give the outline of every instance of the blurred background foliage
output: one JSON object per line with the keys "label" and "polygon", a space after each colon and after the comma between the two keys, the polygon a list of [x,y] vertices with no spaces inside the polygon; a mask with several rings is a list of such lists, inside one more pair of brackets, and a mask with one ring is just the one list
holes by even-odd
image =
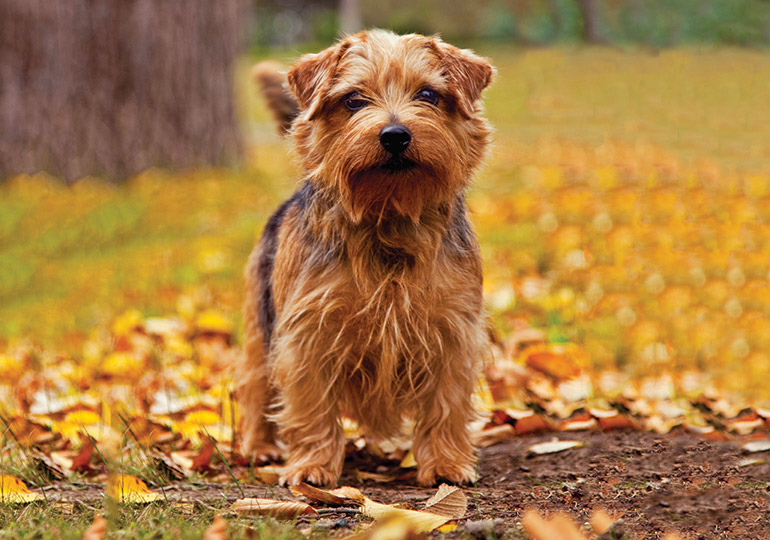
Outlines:
{"label": "blurred background foliage", "polygon": [[[728,388],[767,398],[770,373],[770,86],[770,2],[763,0],[598,0],[460,1],[302,2],[277,0],[245,6],[240,54],[229,36],[227,47],[211,47],[221,33],[198,13],[184,15],[184,3],[174,4],[185,24],[174,29],[172,42],[156,39],[153,55],[162,55],[166,47],[196,49],[174,65],[153,57],[155,81],[134,61],[143,83],[99,85],[101,113],[94,120],[111,132],[128,122],[136,136],[98,139],[94,152],[132,152],[140,146],[152,157],[179,124],[208,132],[237,133],[239,140],[225,162],[202,159],[193,145],[177,154],[193,161],[132,162],[131,169],[87,175],[59,173],[22,155],[22,171],[1,163],[6,179],[0,187],[0,352],[28,341],[78,358],[86,341],[119,314],[137,308],[146,317],[216,305],[238,328],[244,262],[268,216],[293,189],[300,174],[287,141],[279,137],[248,76],[253,63],[267,57],[288,63],[300,53],[326,47],[344,26],[385,26],[401,32],[437,33],[490,57],[498,69],[497,80],[485,95],[487,113],[497,129],[495,146],[468,199],[483,248],[486,299],[502,339],[531,324],[543,330],[551,341],[578,343],[597,369],[620,367],[637,374],[666,369],[702,369],[717,376]],[[8,108],[30,78],[28,67],[0,62],[1,72],[23,78],[0,77],[0,118],[17,118],[0,128],[0,153],[18,138],[20,117]],[[139,124],[111,98],[127,104],[126,88],[141,88],[150,100]],[[222,52],[229,70],[195,71],[196,61],[209,50]],[[66,163],[94,163],[77,154],[83,146],[66,143],[58,154]],[[13,7],[19,0],[0,0],[0,19],[7,29]],[[0,35],[0,60],[23,50]],[[242,12],[222,10],[222,32]],[[59,131],[44,123],[45,136],[71,138],[69,130]],[[198,120],[174,125],[188,109]],[[196,109],[208,99],[223,100],[213,108]],[[196,28],[201,42],[188,42],[190,28]],[[128,37],[111,54],[133,47]],[[195,133],[186,128],[180,140],[195,140]],[[36,5],[50,5],[31,2],[23,6],[32,16]],[[68,91],[91,91],[80,82]],[[195,81],[219,77],[210,87]],[[154,121],[162,130],[138,128]],[[112,120],[109,111],[121,111],[122,119]],[[68,112],[66,99],[56,115]]]}
{"label": "blurred background foliage", "polygon": [[[366,27],[384,27],[399,32],[441,33],[446,40],[463,43],[476,41],[538,45],[561,43],[598,42],[663,47],[698,44],[724,44],[748,46],[767,46],[770,42],[770,22],[768,14],[768,2],[764,0],[480,0],[473,2],[458,0],[383,0],[359,2],[360,24]],[[341,16],[337,1],[270,0],[258,2],[256,9],[254,43],[256,47],[287,45],[311,41],[326,42],[336,37]]]}

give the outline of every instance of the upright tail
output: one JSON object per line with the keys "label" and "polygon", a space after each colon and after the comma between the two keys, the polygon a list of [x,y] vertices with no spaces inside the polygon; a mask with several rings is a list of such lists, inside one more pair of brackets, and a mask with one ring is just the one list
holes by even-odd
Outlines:
{"label": "upright tail", "polygon": [[280,64],[270,61],[258,63],[252,70],[252,78],[265,98],[268,106],[276,122],[280,133],[285,135],[289,130],[293,121],[299,113],[299,107],[294,97],[289,90],[287,84],[287,77]]}

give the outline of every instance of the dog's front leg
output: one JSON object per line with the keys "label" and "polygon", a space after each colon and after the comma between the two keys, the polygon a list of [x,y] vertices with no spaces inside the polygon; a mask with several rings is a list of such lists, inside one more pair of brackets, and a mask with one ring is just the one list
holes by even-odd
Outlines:
{"label": "dog's front leg", "polygon": [[[281,439],[289,445],[289,455],[281,480],[282,484],[295,485],[305,481],[318,485],[335,486],[343,464],[345,443],[334,390],[330,381],[325,381],[322,373],[307,366],[299,367],[294,356],[294,361],[289,363],[291,367],[285,371],[278,369],[281,407],[276,418],[281,430]],[[301,354],[299,350],[288,350],[283,353],[292,356]],[[276,364],[281,365],[281,358]]]}
{"label": "dog's front leg", "polygon": [[469,423],[475,413],[471,401],[472,385],[470,379],[462,380],[463,376],[452,379],[445,371],[433,387],[433,391],[422,399],[415,428],[414,441],[415,458],[418,464],[417,481],[424,486],[435,485],[437,478],[442,478],[458,484],[471,483],[476,480],[476,456],[469,429]]}

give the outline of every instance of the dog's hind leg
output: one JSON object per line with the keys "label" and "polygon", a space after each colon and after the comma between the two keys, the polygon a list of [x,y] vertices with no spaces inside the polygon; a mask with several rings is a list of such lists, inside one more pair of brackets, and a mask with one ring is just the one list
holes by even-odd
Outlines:
{"label": "dog's hind leg", "polygon": [[241,413],[242,447],[245,456],[261,461],[277,460],[281,454],[275,443],[276,425],[267,418],[268,410],[275,396],[275,392],[270,383],[268,359],[268,349],[265,344],[265,333],[259,312],[260,308],[260,294],[263,290],[259,281],[265,277],[260,275],[258,270],[260,247],[252,253],[246,271],[246,297],[243,311],[245,335],[244,352],[235,369],[236,395]]}

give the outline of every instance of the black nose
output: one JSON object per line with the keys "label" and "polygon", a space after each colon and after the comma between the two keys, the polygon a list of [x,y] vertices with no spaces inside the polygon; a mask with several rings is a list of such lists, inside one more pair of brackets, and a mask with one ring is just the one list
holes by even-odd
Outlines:
{"label": "black nose", "polygon": [[411,141],[411,133],[404,125],[392,124],[383,128],[380,132],[380,142],[385,149],[392,154],[398,154],[402,152],[407,148]]}

